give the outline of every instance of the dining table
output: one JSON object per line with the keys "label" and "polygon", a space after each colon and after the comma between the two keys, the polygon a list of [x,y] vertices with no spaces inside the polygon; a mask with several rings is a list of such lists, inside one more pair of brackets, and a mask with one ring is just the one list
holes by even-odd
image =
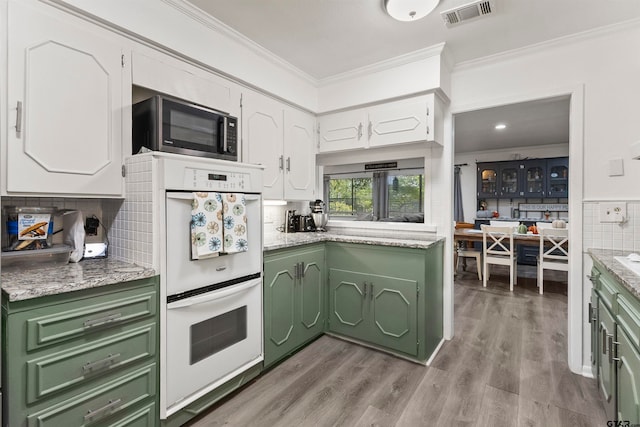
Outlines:
{"label": "dining table", "polygon": [[[482,242],[483,239],[482,230],[469,228],[463,228],[461,229],[456,229],[454,235],[454,240],[461,241]],[[517,233],[513,233],[514,243],[519,244],[533,246],[539,246],[540,238],[539,234],[531,234]]]}

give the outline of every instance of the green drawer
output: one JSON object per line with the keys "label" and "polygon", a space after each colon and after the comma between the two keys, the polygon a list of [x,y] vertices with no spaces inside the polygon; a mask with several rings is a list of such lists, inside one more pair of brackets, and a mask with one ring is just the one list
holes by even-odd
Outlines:
{"label": "green drawer", "polygon": [[156,374],[156,365],[152,364],[118,378],[105,384],[27,417],[27,427],[37,427],[83,426],[98,424],[102,421],[113,420],[114,423],[119,417],[124,417],[128,410],[133,408],[155,394]]}
{"label": "green drawer", "polygon": [[50,344],[57,343],[72,339],[82,335],[116,326],[129,321],[155,315],[157,303],[157,294],[153,291],[141,294],[137,288],[117,294],[117,298],[113,295],[106,295],[54,305],[46,310],[55,313],[37,317],[31,312],[18,314],[26,317],[27,331],[27,350],[31,351]]}
{"label": "green drawer", "polygon": [[617,292],[618,285],[616,283],[608,274],[598,270],[599,275],[596,284],[596,289],[600,298],[607,307],[611,310],[613,310],[613,302],[615,299]]}
{"label": "green drawer", "polygon": [[58,392],[104,375],[117,369],[125,367],[150,356],[155,355],[156,341],[156,324],[149,324],[143,326],[90,342],[39,358],[27,361],[27,402],[32,403],[40,399],[47,398]]}
{"label": "green drawer", "polygon": [[114,423],[109,424],[112,427],[148,427],[155,426],[157,423],[158,416],[155,402],[152,403],[146,406],[130,415],[125,417]]}
{"label": "green drawer", "polygon": [[626,292],[621,292],[617,298],[618,308],[617,317],[617,321],[625,330],[631,342],[640,350],[640,302],[632,297],[627,297]]}

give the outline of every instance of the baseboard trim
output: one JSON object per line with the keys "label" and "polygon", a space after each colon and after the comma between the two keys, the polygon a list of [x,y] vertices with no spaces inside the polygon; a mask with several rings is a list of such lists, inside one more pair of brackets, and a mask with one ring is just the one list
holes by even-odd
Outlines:
{"label": "baseboard trim", "polygon": [[429,366],[430,366],[432,362],[437,355],[440,350],[444,344],[446,340],[443,337],[437,346],[432,353],[432,354],[428,360],[426,361],[426,365]]}

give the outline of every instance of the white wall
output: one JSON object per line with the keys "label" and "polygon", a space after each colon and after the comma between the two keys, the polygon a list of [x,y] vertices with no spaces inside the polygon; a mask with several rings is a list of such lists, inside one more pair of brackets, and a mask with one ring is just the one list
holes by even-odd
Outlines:
{"label": "white wall", "polygon": [[[570,220],[580,228],[572,231],[571,240],[581,249],[583,234],[588,231],[582,228],[583,218],[577,210],[582,209],[582,201],[591,200],[640,200],[637,184],[640,180],[640,162],[630,159],[630,144],[640,139],[640,104],[634,94],[640,94],[640,55],[640,28],[636,22],[595,34],[584,35],[515,52],[495,56],[456,67],[452,75],[451,112],[460,112],[568,93],[572,94],[572,114],[570,152],[570,187],[575,190],[570,197]],[[568,323],[569,366],[574,371],[588,375],[590,371],[588,332],[589,325],[583,312],[592,284],[584,278],[587,266],[581,254],[574,250],[571,260],[572,267],[569,278]],[[624,160],[624,176],[608,177],[608,160],[618,158]],[[576,194],[581,195],[583,200],[576,200]]]}
{"label": "white wall", "polygon": [[[477,209],[477,172],[476,163],[508,160],[512,160],[516,154],[524,158],[565,157],[569,155],[569,145],[566,143],[540,146],[522,147],[511,149],[490,150],[478,152],[456,153],[454,159],[454,164],[468,164],[461,167],[461,184],[463,199],[463,206],[465,222],[473,223]],[[498,205],[495,200],[488,200],[489,205],[488,210],[497,210],[501,216],[510,216],[512,207],[517,207],[517,201],[511,206],[509,201],[500,201]]]}

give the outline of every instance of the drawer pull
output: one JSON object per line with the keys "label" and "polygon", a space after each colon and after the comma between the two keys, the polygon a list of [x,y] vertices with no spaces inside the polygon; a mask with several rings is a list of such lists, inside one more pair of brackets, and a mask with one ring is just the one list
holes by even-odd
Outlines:
{"label": "drawer pull", "polygon": [[120,320],[123,314],[119,313],[115,313],[107,316],[95,319],[86,320],[83,324],[84,328],[89,328],[99,326]]}
{"label": "drawer pull", "polygon": [[90,422],[94,420],[98,416],[102,417],[108,415],[116,409],[122,404],[122,400],[123,399],[119,398],[114,400],[109,400],[107,404],[104,406],[95,410],[88,410],[86,415],[84,417],[84,422]]}
{"label": "drawer pull", "polygon": [[85,374],[96,369],[103,369],[116,362],[116,361],[121,355],[119,352],[114,354],[110,354],[103,359],[97,361],[85,363],[82,367],[83,371]]}

